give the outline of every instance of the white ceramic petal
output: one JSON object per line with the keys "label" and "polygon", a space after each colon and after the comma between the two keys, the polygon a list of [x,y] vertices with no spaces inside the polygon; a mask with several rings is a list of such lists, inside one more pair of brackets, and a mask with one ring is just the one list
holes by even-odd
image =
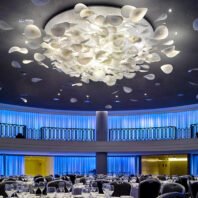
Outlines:
{"label": "white ceramic petal", "polygon": [[194,68],[187,71],[190,73],[193,71],[198,71],[198,68]]}
{"label": "white ceramic petal", "polygon": [[62,49],[61,51],[63,56],[66,58],[71,57],[72,53],[72,51],[67,49]]}
{"label": "white ceramic petal", "polygon": [[66,22],[65,23],[61,23],[54,25],[51,29],[51,31],[52,35],[53,35],[57,37],[61,37],[66,33],[64,32],[70,28],[70,23]]}
{"label": "white ceramic petal", "polygon": [[29,101],[25,98],[21,97],[20,99],[25,103],[27,103]]}
{"label": "white ceramic petal", "polygon": [[165,45],[173,45],[174,44],[174,40],[171,40],[167,41],[164,43],[162,44]]}
{"label": "white ceramic petal", "polygon": [[17,69],[20,69],[21,68],[21,64],[17,61],[12,61],[11,64],[11,66]]}
{"label": "white ceramic petal", "polygon": [[144,69],[150,69],[150,66],[148,65],[142,65],[140,66]]}
{"label": "white ceramic petal", "polygon": [[104,71],[99,69],[95,69],[93,72],[93,80],[96,81],[103,81],[103,80],[105,77],[105,72]]}
{"label": "white ceramic petal", "polygon": [[128,94],[132,92],[133,91],[132,88],[125,86],[124,85],[123,90],[124,92]]}
{"label": "white ceramic petal", "polygon": [[146,78],[148,80],[154,80],[155,78],[155,74],[148,74],[143,77]]}
{"label": "white ceramic petal", "polygon": [[106,17],[102,15],[98,15],[97,17],[96,15],[95,22],[96,24],[100,26],[103,26],[105,22]]}
{"label": "white ceramic petal", "polygon": [[83,84],[81,83],[74,83],[76,84],[72,84],[72,86],[83,86]]}
{"label": "white ceramic petal", "polygon": [[23,60],[22,63],[25,64],[29,64],[35,61],[31,60]]}
{"label": "white ceramic petal", "polygon": [[41,61],[45,60],[46,57],[42,54],[38,53],[35,53],[34,55],[34,59],[39,62],[43,62]]}
{"label": "white ceramic petal", "polygon": [[161,14],[155,21],[156,22],[162,21],[167,19],[168,15],[165,13]]}
{"label": "white ceramic petal", "polygon": [[35,50],[40,48],[41,46],[40,40],[30,40],[26,42],[26,43],[28,47],[29,48]]}
{"label": "white ceramic petal", "polygon": [[143,19],[146,14],[148,10],[147,8],[134,8],[136,9],[132,9],[130,13],[130,18],[132,22],[137,23]]}
{"label": "white ceramic petal", "polygon": [[74,103],[78,102],[77,98],[70,98],[70,103]]}
{"label": "white ceramic petal", "polygon": [[127,79],[131,79],[135,77],[136,75],[136,73],[125,73],[124,75]]}
{"label": "white ceramic petal", "polygon": [[166,64],[161,66],[161,70],[166,74],[168,74],[172,73],[173,69],[173,66],[170,64]]}
{"label": "white ceramic petal", "polygon": [[37,83],[43,80],[40,78],[34,77],[36,78],[32,78],[31,80],[33,83]]}
{"label": "white ceramic petal", "polygon": [[94,13],[91,9],[87,8],[82,10],[81,9],[80,16],[82,18],[87,18],[93,15]]}
{"label": "white ceramic petal", "polygon": [[38,62],[39,65],[45,67],[45,68],[49,68],[49,66],[44,63],[40,62]]}
{"label": "white ceramic petal", "polygon": [[78,57],[77,60],[80,64],[85,65],[86,65],[91,62],[92,58],[93,57]]}
{"label": "white ceramic petal", "polygon": [[36,39],[40,38],[42,34],[41,33],[40,29],[35,25],[29,24],[31,25],[28,25],[25,27],[24,34],[27,39]]}
{"label": "white ceramic petal", "polygon": [[119,26],[121,23],[122,25],[123,19],[121,16],[117,15],[107,15],[106,19],[106,23],[107,23],[113,26]]}
{"label": "white ceramic petal", "polygon": [[8,31],[9,30],[13,30],[13,27],[12,27],[6,22],[2,20],[0,20],[0,30],[3,30]]}
{"label": "white ceramic petal", "polygon": [[22,48],[15,46],[14,46],[10,48],[8,52],[9,53],[18,52],[24,54],[28,54],[28,49],[26,48]]}
{"label": "white ceramic petal", "polygon": [[121,8],[121,13],[123,17],[128,18],[129,18],[131,11],[131,10],[136,9],[136,7],[128,5],[126,5]]}
{"label": "white ceramic petal", "polygon": [[75,13],[79,13],[84,9],[88,8],[87,7],[85,4],[79,3],[75,5],[74,9]]}
{"label": "white ceramic petal", "polygon": [[155,31],[154,34],[154,39],[159,40],[161,40],[167,38],[169,33],[168,30],[168,28],[166,26],[162,25],[160,26],[158,26]]}
{"label": "white ceramic petal", "polygon": [[171,47],[166,48],[161,51],[163,53],[167,56],[167,57],[172,58],[179,54],[181,52],[176,50],[175,51],[175,46],[171,46]]}
{"label": "white ceramic petal", "polygon": [[108,109],[112,109],[112,105],[106,105],[105,108]]}

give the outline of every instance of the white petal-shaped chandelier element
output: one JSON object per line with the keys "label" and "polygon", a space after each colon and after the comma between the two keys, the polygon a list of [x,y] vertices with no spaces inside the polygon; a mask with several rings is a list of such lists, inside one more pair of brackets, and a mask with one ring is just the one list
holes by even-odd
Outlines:
{"label": "white petal-shaped chandelier element", "polygon": [[14,46],[10,48],[8,52],[9,53],[18,52],[24,54],[28,54],[28,49],[26,48],[22,48],[15,46]]}
{"label": "white petal-shaped chandelier element", "polygon": [[160,40],[164,39],[168,37],[168,28],[166,26],[162,25],[160,26],[158,26],[155,31],[154,34],[154,39],[159,40]]}
{"label": "white petal-shaped chandelier element", "polygon": [[136,9],[132,9],[130,13],[130,16],[129,16],[132,22],[137,23],[143,19],[146,14],[148,10],[147,8],[134,8]]}
{"label": "white petal-shaped chandelier element", "polygon": [[31,80],[33,83],[37,83],[43,80],[40,78],[34,77],[36,78],[32,78]]}
{"label": "white petal-shaped chandelier element", "polygon": [[60,37],[64,36],[66,29],[67,31],[70,27],[70,24],[67,22],[63,23],[57,24],[56,25],[52,27],[51,31],[52,35],[57,36],[55,37]]}
{"label": "white petal-shaped chandelier element", "polygon": [[161,51],[163,53],[169,58],[172,58],[176,56],[181,52],[176,50],[175,51],[175,46],[171,46],[171,47],[166,48]]}
{"label": "white petal-shaped chandelier element", "polygon": [[106,105],[105,108],[108,109],[112,109],[112,105]]}
{"label": "white petal-shaped chandelier element", "polygon": [[136,7],[128,5],[126,5],[121,8],[121,13],[123,17],[128,18],[130,17],[130,14],[133,9],[136,9]]}
{"label": "white petal-shaped chandelier element", "polygon": [[162,21],[167,19],[168,15],[165,13],[161,14],[155,21],[156,22]]}
{"label": "white petal-shaped chandelier element", "polygon": [[80,15],[81,18],[87,18],[93,15],[95,13],[90,9],[86,8],[86,9],[81,10]]}
{"label": "white petal-shaped chandelier element", "polygon": [[161,66],[161,70],[166,74],[168,74],[172,73],[173,69],[173,66],[170,64],[166,64]]}
{"label": "white petal-shaped chandelier element", "polygon": [[13,27],[12,27],[6,22],[2,20],[0,20],[0,30],[3,30],[8,31],[9,30],[13,30]]}
{"label": "white petal-shaped chandelier element", "polygon": [[41,32],[39,28],[35,25],[29,24],[31,25],[28,25],[25,27],[24,34],[27,39],[37,39],[41,37]]}
{"label": "white petal-shaped chandelier element", "polygon": [[74,10],[76,13],[80,13],[82,10],[87,8],[87,6],[85,4],[79,3],[75,5]]}
{"label": "white petal-shaped chandelier element", "polygon": [[27,103],[29,101],[25,98],[21,97],[20,99],[25,103]]}
{"label": "white petal-shaped chandelier element", "polygon": [[11,63],[12,67],[17,68],[15,69],[20,69],[21,68],[21,64],[17,61],[12,61]]}
{"label": "white petal-shaped chandelier element", "polygon": [[70,98],[70,103],[74,103],[78,102],[77,98]]}
{"label": "white petal-shaped chandelier element", "polygon": [[25,64],[29,64],[35,61],[31,60],[23,60],[22,63]]}
{"label": "white petal-shaped chandelier element", "polygon": [[198,71],[198,68],[194,68],[187,71],[190,73],[194,71]]}
{"label": "white petal-shaped chandelier element", "polygon": [[154,80],[155,78],[155,74],[147,74],[149,75],[145,75],[144,78],[146,78],[148,80]]}
{"label": "white petal-shaped chandelier element", "polygon": [[79,87],[84,85],[81,83],[74,83],[76,84],[72,84],[72,86],[79,86]]}
{"label": "white petal-shaped chandelier element", "polygon": [[[118,80],[127,79],[132,79],[140,73],[149,72],[153,62],[161,62],[160,51],[169,58],[176,56],[180,52],[175,50],[175,45],[164,49],[163,46],[173,45],[174,40],[162,40],[168,37],[168,28],[164,25],[159,25],[155,31],[150,23],[144,17],[147,12],[148,8],[137,8],[130,5],[126,5],[121,8],[105,6],[87,6],[81,3],[77,3],[73,10],[68,10],[55,16],[47,23],[43,32],[35,24],[25,23],[24,36],[27,38],[23,40],[27,48],[22,48],[15,46],[10,48],[9,53],[17,52],[27,54],[29,49],[32,53],[34,59],[38,65],[55,70],[59,72],[63,72],[70,77],[76,77],[83,83],[96,82],[103,82],[108,86],[114,86]],[[155,78],[155,74],[148,74],[143,77],[151,81]],[[165,21],[167,15],[161,15],[155,22]],[[23,60],[23,64],[28,64],[33,62],[32,58],[28,57],[29,60]],[[80,83],[75,83],[71,86],[81,86],[84,84]],[[3,26],[0,20],[0,29]]]}
{"label": "white petal-shaped chandelier element", "polygon": [[41,61],[45,60],[46,57],[42,54],[38,53],[35,53],[34,55],[34,59],[39,62],[43,62]]}
{"label": "white petal-shaped chandelier element", "polygon": [[124,85],[123,90],[124,92],[128,94],[132,92],[133,91],[132,88],[125,86]]}
{"label": "white petal-shaped chandelier element", "polygon": [[123,18],[121,16],[115,15],[107,15],[106,19],[106,23],[107,23],[113,26],[117,26],[121,24],[123,22]]}
{"label": "white petal-shaped chandelier element", "polygon": [[174,44],[174,40],[168,40],[170,41],[166,41],[163,45],[173,45]]}

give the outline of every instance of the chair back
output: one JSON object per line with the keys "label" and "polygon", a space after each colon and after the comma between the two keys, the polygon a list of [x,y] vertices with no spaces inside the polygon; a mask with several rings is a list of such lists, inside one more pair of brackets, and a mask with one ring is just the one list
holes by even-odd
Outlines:
{"label": "chair back", "polygon": [[5,191],[5,185],[8,184],[15,184],[18,182],[14,181],[2,181],[4,182],[0,183],[0,195],[4,197],[4,198],[9,196],[7,194]]}
{"label": "chair back", "polygon": [[35,178],[34,182],[37,183],[41,182],[45,182],[45,178],[43,177],[39,177]]}
{"label": "chair back", "polygon": [[111,184],[114,186],[114,191],[112,195],[113,197],[128,196],[130,195],[131,190],[131,186],[130,184],[125,182],[123,183],[118,183],[115,182]]}
{"label": "chair back", "polygon": [[66,192],[68,192],[66,186],[66,181],[62,180],[55,180],[48,182],[46,188],[51,187],[56,187],[54,188],[58,189],[60,184],[63,185],[64,185],[65,191]]}
{"label": "chair back", "polygon": [[156,198],[159,194],[161,184],[160,183],[158,179],[150,178],[152,179],[147,179],[141,182],[140,182],[139,186],[139,190],[138,192],[139,196],[137,197],[142,198]]}
{"label": "chair back", "polygon": [[188,181],[190,196],[191,194],[191,198],[196,198],[196,196],[198,193],[198,181]]}
{"label": "chair back", "polygon": [[185,187],[182,185],[178,183],[164,183],[161,188],[161,194],[163,194],[172,192],[176,192],[183,193],[184,195],[185,191]]}
{"label": "chair back", "polygon": [[166,193],[159,196],[156,198],[185,198],[185,194],[177,192],[172,192],[170,193]]}

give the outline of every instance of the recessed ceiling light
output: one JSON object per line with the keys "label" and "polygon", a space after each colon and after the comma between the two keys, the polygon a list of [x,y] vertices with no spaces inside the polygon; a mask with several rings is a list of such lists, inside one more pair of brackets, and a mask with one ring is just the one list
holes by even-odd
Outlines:
{"label": "recessed ceiling light", "polygon": [[172,9],[170,7],[168,10],[169,13],[172,13]]}
{"label": "recessed ceiling light", "polygon": [[59,96],[62,94],[60,93],[56,94]]}
{"label": "recessed ceiling light", "polygon": [[149,94],[145,93],[144,92],[144,96],[147,96]]}
{"label": "recessed ceiling light", "polygon": [[178,32],[175,32],[174,35],[177,36],[178,34]]}
{"label": "recessed ceiling light", "polygon": [[90,98],[90,96],[88,95],[86,95],[86,98]]}
{"label": "recessed ceiling light", "polygon": [[115,94],[115,98],[118,98],[120,96],[116,95]]}
{"label": "recessed ceiling light", "polygon": [[120,103],[122,101],[118,100],[113,101],[116,103]]}

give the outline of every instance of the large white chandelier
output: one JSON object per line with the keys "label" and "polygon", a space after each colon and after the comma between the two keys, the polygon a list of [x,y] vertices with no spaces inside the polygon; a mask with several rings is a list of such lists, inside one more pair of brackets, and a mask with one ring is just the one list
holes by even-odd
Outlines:
{"label": "large white chandelier", "polygon": [[[61,71],[70,76],[80,78],[82,82],[87,83],[91,80],[96,82],[101,81],[110,86],[116,85],[116,81],[124,78],[131,79],[139,72],[149,72],[151,62],[161,62],[161,56],[166,56],[170,59],[180,53],[175,48],[173,40],[167,40],[168,34],[168,29],[164,24],[160,25],[154,30],[148,21],[144,17],[147,12],[148,8],[136,8],[132,6],[126,5],[120,8],[101,6],[92,6],[88,7],[80,2],[71,10],[66,11],[52,18],[47,24],[43,33],[35,24],[27,24],[24,30],[25,41],[29,49],[34,50],[34,59],[40,65],[48,67],[44,60],[49,59],[52,66],[59,71]],[[28,49],[15,46],[9,50],[9,54],[16,51],[26,54],[28,53]],[[167,74],[172,73],[173,66],[169,64],[161,65],[161,70]],[[155,74],[149,73],[143,76],[149,80],[155,79]],[[29,64],[34,60],[22,60],[24,64]]]}

